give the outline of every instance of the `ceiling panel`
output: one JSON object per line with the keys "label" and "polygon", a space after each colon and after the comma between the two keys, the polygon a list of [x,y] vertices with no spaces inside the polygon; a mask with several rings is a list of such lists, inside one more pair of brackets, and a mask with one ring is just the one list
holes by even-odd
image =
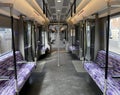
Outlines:
{"label": "ceiling panel", "polygon": [[69,6],[70,2],[70,0],[63,0],[63,6]]}
{"label": "ceiling panel", "polygon": [[60,18],[60,20],[64,20],[64,15],[61,15]]}
{"label": "ceiling panel", "polygon": [[67,12],[67,8],[62,8],[61,14],[62,12],[62,14]]}
{"label": "ceiling panel", "polygon": [[[64,20],[65,20],[67,14],[70,7],[70,2],[73,2],[75,0],[61,0],[61,2],[57,2],[57,0],[45,0],[45,4],[46,2],[48,6],[48,10],[49,10],[51,15],[50,19],[53,20],[58,20],[58,13],[59,15],[60,13],[60,18],[59,19]],[[42,0],[36,0],[37,2],[41,7],[42,9],[42,3],[43,5]],[[75,6],[79,6],[77,5],[83,0],[76,0],[76,4],[78,4]],[[59,12],[59,10],[60,10],[60,11]],[[69,16],[69,15],[68,14],[68,16]]]}
{"label": "ceiling panel", "polygon": [[78,6],[81,2],[83,0],[76,0],[76,6]]}
{"label": "ceiling panel", "polygon": [[53,19],[56,19],[56,15],[53,15]]}
{"label": "ceiling panel", "polygon": [[54,13],[56,13],[56,9],[54,8],[50,8],[51,14]]}
{"label": "ceiling panel", "polygon": [[49,6],[51,7],[55,6],[55,0],[47,0]]}

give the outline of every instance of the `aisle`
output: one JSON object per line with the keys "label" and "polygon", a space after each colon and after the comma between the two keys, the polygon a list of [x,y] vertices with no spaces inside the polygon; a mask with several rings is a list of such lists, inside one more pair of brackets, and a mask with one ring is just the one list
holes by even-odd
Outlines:
{"label": "aisle", "polygon": [[94,85],[90,83],[87,82],[88,75],[86,74],[88,73],[81,73],[76,72],[76,71],[72,63],[72,59],[70,55],[67,53],[63,51],[61,52],[60,53],[60,62],[61,66],[59,67],[57,67],[57,54],[56,52],[52,53],[52,55],[45,59],[40,62],[39,63],[36,71],[33,73],[31,81],[31,85],[26,89],[26,93],[22,95],[99,95],[101,94],[94,92],[96,91],[98,91],[93,88]]}

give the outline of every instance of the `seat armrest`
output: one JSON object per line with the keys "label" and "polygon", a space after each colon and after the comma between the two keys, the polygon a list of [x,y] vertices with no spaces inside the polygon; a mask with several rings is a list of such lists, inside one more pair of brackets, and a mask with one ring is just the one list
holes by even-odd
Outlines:
{"label": "seat armrest", "polygon": [[112,75],[112,78],[120,78],[120,75]]}
{"label": "seat armrest", "polygon": [[[14,67],[8,67],[7,70],[12,71],[14,71]],[[19,69],[18,65],[17,68],[18,69]]]}
{"label": "seat armrest", "polygon": [[17,61],[17,64],[23,64],[28,62],[24,60],[22,61]]}
{"label": "seat armrest", "polygon": [[[108,66],[109,69],[113,69],[113,66]],[[100,66],[101,68],[105,68],[105,66]]]}
{"label": "seat armrest", "polygon": [[10,80],[10,77],[8,76],[0,76],[0,81],[2,81],[7,80],[5,81]]}

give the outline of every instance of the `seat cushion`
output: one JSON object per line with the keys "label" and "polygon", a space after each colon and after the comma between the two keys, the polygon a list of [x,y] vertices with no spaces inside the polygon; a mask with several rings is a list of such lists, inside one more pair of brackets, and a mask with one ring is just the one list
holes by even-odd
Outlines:
{"label": "seat cushion", "polygon": [[[105,73],[104,69],[100,68],[99,65],[98,65],[93,62],[88,63],[90,62],[86,63],[85,62],[84,67],[91,77],[95,82],[101,90],[103,92],[104,91],[105,81]],[[118,79],[112,78],[110,73],[108,72],[107,87],[107,95],[120,95],[120,79]]]}
{"label": "seat cushion", "polygon": [[[8,80],[0,81],[0,95],[15,95],[15,81],[14,66],[14,61],[13,63],[14,59],[13,56],[13,52],[9,52],[11,53],[8,53],[4,55],[1,57],[0,58],[0,76],[10,76],[10,80]],[[33,62],[27,62],[27,64],[17,64],[17,76],[18,80],[17,78],[18,82],[18,91],[20,91],[23,86],[30,76],[32,71],[35,67],[35,63]],[[23,59],[23,58],[20,52],[18,51],[16,51],[16,61],[22,61]],[[8,69],[11,68],[12,68],[12,70]]]}
{"label": "seat cushion", "polygon": [[[106,58],[106,51],[102,50],[100,51],[98,51],[95,61],[95,63],[97,63],[101,68],[105,68]],[[109,53],[109,54],[108,58],[109,56],[108,61],[108,67],[111,67],[109,68],[113,67],[113,61],[114,63],[113,59],[114,61],[114,56],[116,56],[112,53]]]}

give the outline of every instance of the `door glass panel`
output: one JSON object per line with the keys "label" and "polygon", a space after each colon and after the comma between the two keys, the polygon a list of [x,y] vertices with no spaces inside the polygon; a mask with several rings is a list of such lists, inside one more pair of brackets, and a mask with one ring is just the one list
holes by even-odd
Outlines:
{"label": "door glass panel", "polygon": [[12,35],[11,28],[0,28],[0,55],[4,53],[8,52],[12,50]]}
{"label": "door glass panel", "polygon": [[116,18],[111,18],[110,21],[110,26],[109,39],[109,50],[116,53],[120,54],[120,17],[114,17]]}
{"label": "door glass panel", "polygon": [[86,51],[87,49],[86,54],[86,59],[90,60],[90,39],[91,41],[90,36],[90,23],[88,21],[86,24],[86,35],[87,45],[86,43],[87,46]]}

